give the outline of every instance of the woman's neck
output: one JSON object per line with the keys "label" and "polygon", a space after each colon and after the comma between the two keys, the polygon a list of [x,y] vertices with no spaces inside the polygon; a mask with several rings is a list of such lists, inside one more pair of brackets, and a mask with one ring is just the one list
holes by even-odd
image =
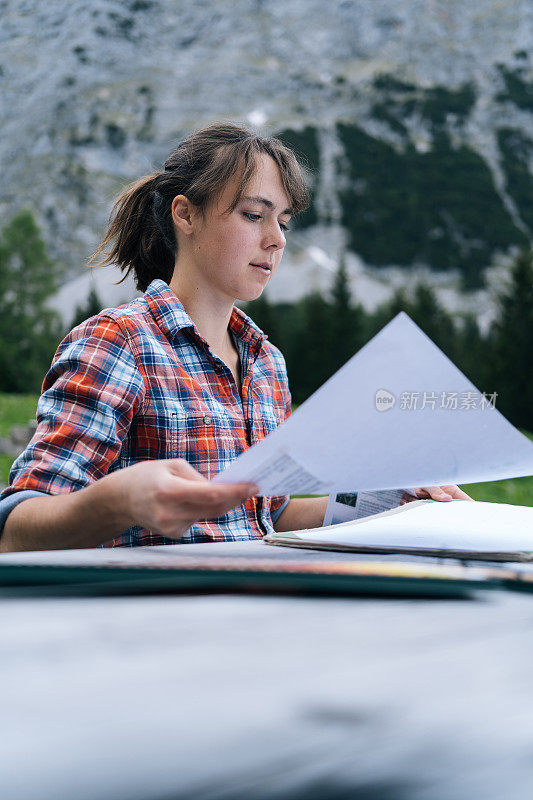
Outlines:
{"label": "woman's neck", "polygon": [[169,285],[181,302],[200,334],[209,345],[212,351],[224,359],[234,348],[233,342],[228,330],[229,323],[233,308],[233,302],[228,298],[223,298],[213,292],[212,287],[206,287],[183,279],[180,275],[180,270],[176,269]]}

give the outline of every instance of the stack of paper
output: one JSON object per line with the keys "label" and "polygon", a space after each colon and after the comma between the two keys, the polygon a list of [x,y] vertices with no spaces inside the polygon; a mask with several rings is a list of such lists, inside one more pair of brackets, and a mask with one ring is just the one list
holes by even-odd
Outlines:
{"label": "stack of paper", "polygon": [[479,482],[533,474],[533,443],[514,428],[497,410],[497,398],[479,391],[405,314],[401,313],[355,355],[283,424],[265,439],[245,452],[214,480],[223,482],[255,481],[263,494],[345,492]]}

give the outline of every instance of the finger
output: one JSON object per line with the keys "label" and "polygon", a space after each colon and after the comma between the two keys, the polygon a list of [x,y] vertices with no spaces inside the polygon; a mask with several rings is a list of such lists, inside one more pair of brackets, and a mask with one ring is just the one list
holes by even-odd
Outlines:
{"label": "finger", "polygon": [[252,496],[258,493],[259,489],[257,485],[248,483],[228,484],[215,484],[208,482],[201,484],[197,482],[187,482],[187,486],[180,485],[180,506],[183,514],[188,517],[205,518],[211,518],[216,517],[237,506],[242,504]]}
{"label": "finger", "polygon": [[170,468],[172,474],[184,479],[202,482],[206,484],[209,480],[194,468],[184,459],[170,459],[165,462]]}
{"label": "finger", "polygon": [[414,490],[412,491],[406,491],[404,492],[400,501],[400,505],[403,505],[407,503],[415,501],[417,499],[417,495],[413,494]]}
{"label": "finger", "polygon": [[426,499],[430,497],[430,495],[426,489],[422,487],[417,487],[412,490],[414,494],[415,498],[424,499]]}
{"label": "finger", "polygon": [[457,486],[455,485],[451,485],[447,486],[440,487],[453,497],[452,498],[454,499],[468,500],[473,501],[473,498],[471,497]]}
{"label": "finger", "polygon": [[244,503],[259,492],[259,488],[257,485],[248,483],[217,485],[213,487],[215,491],[212,498],[211,512],[211,516],[216,517]]}
{"label": "finger", "polygon": [[445,491],[443,487],[436,486],[434,487],[424,487],[432,500],[447,502],[453,499],[449,493]]}

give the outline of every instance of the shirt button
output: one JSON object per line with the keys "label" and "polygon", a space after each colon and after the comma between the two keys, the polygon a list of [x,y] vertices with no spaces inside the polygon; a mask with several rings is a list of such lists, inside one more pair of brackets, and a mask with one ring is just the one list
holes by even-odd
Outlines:
{"label": "shirt button", "polygon": [[212,420],[211,416],[207,415],[206,414],[203,418],[204,425],[207,426],[211,425]]}

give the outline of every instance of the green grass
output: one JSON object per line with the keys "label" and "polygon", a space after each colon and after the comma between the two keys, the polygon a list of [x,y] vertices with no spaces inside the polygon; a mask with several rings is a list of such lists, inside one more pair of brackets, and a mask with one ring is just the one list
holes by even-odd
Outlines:
{"label": "green grass", "polygon": [[13,461],[13,457],[5,454],[0,453],[0,483],[7,484],[8,480],[9,472]]}
{"label": "green grass", "polygon": [[38,395],[24,395],[0,393],[0,436],[8,436],[12,425],[19,424],[25,425],[30,420],[35,418]]}
{"label": "green grass", "polygon": [[[460,487],[476,500],[533,506],[533,477],[525,477],[494,482],[465,485]],[[26,424],[30,419],[34,418],[38,395],[17,395],[0,393],[0,436],[7,436],[12,425],[17,424]],[[0,453],[0,482],[6,483],[8,478],[9,470],[14,459],[10,456]],[[528,437],[533,440],[533,434],[527,433]]]}
{"label": "green grass", "polygon": [[[524,477],[493,482],[467,485],[461,487],[476,500],[483,501],[508,503],[512,504],[533,506],[533,477]],[[523,430],[521,432],[533,441],[533,434]]]}
{"label": "green grass", "polygon": [[[26,425],[30,420],[35,418],[38,395],[24,395],[0,393],[0,436],[8,436],[12,425]],[[14,458],[6,454],[0,453],[0,483],[7,483],[10,468]]]}
{"label": "green grass", "polygon": [[533,506],[533,478],[529,477],[512,479],[494,482],[466,485],[460,487],[475,500]]}
{"label": "green grass", "polygon": [[[533,477],[524,477],[499,481],[466,485],[460,487],[476,500],[481,501],[497,502],[521,505],[533,506]],[[521,432],[533,441],[533,435],[525,431]]]}

